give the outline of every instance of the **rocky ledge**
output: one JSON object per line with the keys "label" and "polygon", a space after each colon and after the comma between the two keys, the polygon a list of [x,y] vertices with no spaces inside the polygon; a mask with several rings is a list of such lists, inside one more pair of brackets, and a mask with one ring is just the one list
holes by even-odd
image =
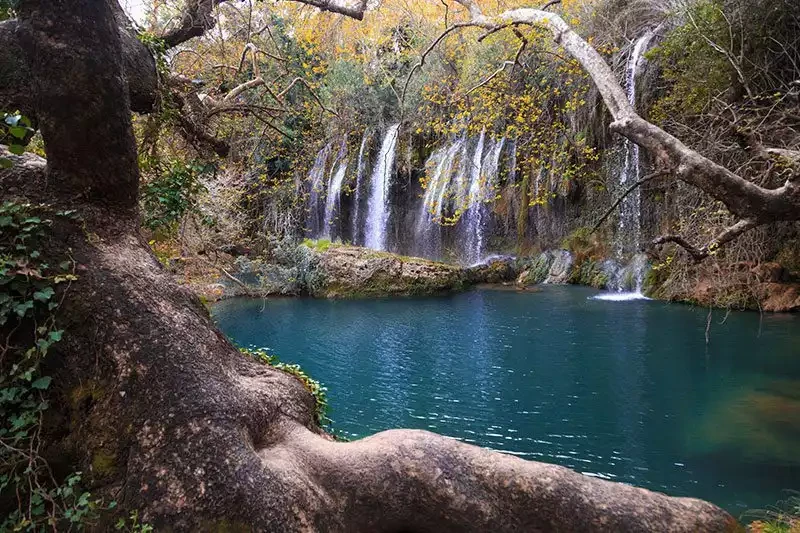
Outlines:
{"label": "rocky ledge", "polygon": [[[691,276],[698,281],[688,291],[670,295],[661,291],[659,271],[651,270],[646,255],[637,255],[626,265],[607,259],[580,256],[563,249],[546,251],[532,257],[499,256],[490,258],[484,263],[466,268],[446,263],[322,241],[308,241],[285,247],[283,252],[267,259],[251,259],[244,255],[219,262],[213,270],[201,276],[202,270],[183,265],[183,282],[209,301],[240,295],[260,296],[273,295],[307,295],[324,298],[340,298],[423,295],[462,290],[479,283],[504,284],[522,289],[538,284],[578,284],[611,291],[640,291],[657,299],[668,299],[706,306],[726,306],[719,293],[726,288],[714,283],[713,272],[696,271]],[[746,297],[728,306],[735,308],[745,307],[772,312],[800,312],[800,282],[778,263],[741,263],[730,275],[729,285],[747,288]]]}
{"label": "rocky ledge", "polygon": [[317,267],[321,272],[323,280],[312,292],[312,296],[333,298],[342,297],[368,297],[398,295],[422,295],[463,289],[470,283],[463,269],[456,266],[414,257],[408,257],[351,246],[330,246],[321,253]]}

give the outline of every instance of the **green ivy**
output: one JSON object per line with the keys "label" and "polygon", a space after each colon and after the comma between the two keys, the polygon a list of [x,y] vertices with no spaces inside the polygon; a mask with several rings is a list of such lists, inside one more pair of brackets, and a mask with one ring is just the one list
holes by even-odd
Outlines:
{"label": "green ivy", "polygon": [[0,0],[0,21],[11,19],[16,17],[16,9],[18,5],[18,0]]}
{"label": "green ivy", "polygon": [[76,280],[74,260],[68,255],[59,259],[45,258],[42,247],[48,237],[54,218],[76,218],[73,211],[54,211],[46,205],[7,201],[0,205],[0,421],[0,498],[19,503],[0,523],[0,531],[36,531],[81,528],[103,503],[88,492],[80,490],[81,472],[75,472],[61,480],[56,480],[45,459],[40,455],[42,418],[49,407],[48,392],[53,378],[43,373],[41,364],[53,346],[61,341],[64,332],[56,326],[56,312],[70,284]]}
{"label": "green ivy", "polygon": [[[0,144],[5,144],[11,154],[20,155],[24,154],[24,147],[26,138],[34,133],[30,120],[17,112],[12,114],[6,113],[0,113]],[[4,157],[0,157],[0,169],[5,168],[10,168],[12,165],[12,161]]]}
{"label": "green ivy", "polygon": [[169,66],[166,59],[166,55],[168,48],[166,43],[163,39],[148,31],[143,31],[137,34],[137,38],[149,49],[155,58],[157,71],[163,75],[170,75]]}
{"label": "green ivy", "polygon": [[138,511],[132,511],[127,519],[123,517],[118,520],[115,525],[115,530],[130,533],[152,533],[154,530],[152,526],[146,523],[141,522],[140,520]]}

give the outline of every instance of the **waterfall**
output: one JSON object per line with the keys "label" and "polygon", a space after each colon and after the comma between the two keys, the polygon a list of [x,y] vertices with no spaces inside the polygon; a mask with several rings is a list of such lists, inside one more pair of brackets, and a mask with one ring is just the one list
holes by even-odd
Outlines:
{"label": "waterfall", "polygon": [[507,182],[510,184],[514,184],[516,180],[517,154],[516,139],[511,139],[509,142],[509,152],[508,167]]}
{"label": "waterfall", "polygon": [[444,214],[444,207],[447,191],[451,188],[452,172],[454,164],[465,143],[464,137],[460,137],[450,145],[443,147],[433,152],[426,162],[426,171],[427,179],[425,191],[418,211],[415,232],[415,253],[421,256],[437,258],[441,256],[442,218]]}
{"label": "waterfall", "polygon": [[488,210],[487,201],[492,200],[498,183],[498,170],[500,155],[506,139],[494,140],[490,139],[487,154],[483,157],[484,139],[485,133],[481,132],[472,161],[471,176],[469,195],[469,206],[464,216],[466,236],[465,258],[469,264],[478,264],[483,257],[487,226],[485,218]]}
{"label": "waterfall", "polygon": [[389,190],[393,169],[400,124],[395,124],[388,129],[384,137],[377,160],[371,178],[370,189],[367,210],[365,245],[370,248],[384,251],[387,247],[387,233],[389,218]]}
{"label": "waterfall", "polygon": [[486,156],[486,160],[483,164],[484,172],[487,176],[489,184],[495,191],[499,184],[499,168],[500,158],[505,142],[505,136],[498,141],[496,141]]}
{"label": "waterfall", "polygon": [[317,238],[323,230],[323,218],[320,216],[322,208],[321,200],[324,192],[324,180],[325,170],[331,147],[330,142],[318,152],[314,164],[309,172],[307,179],[310,183],[310,188],[307,206],[307,212],[306,225],[310,235]]}
{"label": "waterfall", "polygon": [[[640,217],[641,197],[639,187],[623,200],[620,206],[619,224],[616,242],[616,255],[621,258],[625,253],[638,251],[641,237]],[[635,107],[636,101],[636,90],[635,83],[640,61],[653,35],[653,31],[648,31],[637,40],[631,53],[626,69],[626,94],[631,105]],[[622,192],[640,180],[639,155],[639,146],[626,139],[623,146],[624,154],[624,160],[622,170],[620,174],[620,188]]]}
{"label": "waterfall", "polygon": [[356,174],[355,192],[353,212],[352,223],[352,240],[353,244],[357,244],[361,242],[359,233],[360,227],[360,220],[361,210],[360,210],[362,182],[366,169],[365,151],[369,137],[368,130],[365,130],[361,143],[358,155]]}
{"label": "waterfall", "polygon": [[347,138],[346,135],[341,144],[336,160],[331,166],[331,173],[328,184],[327,194],[324,215],[324,224],[322,230],[322,234],[329,238],[340,236],[341,231],[334,233],[331,227],[333,223],[334,211],[337,207],[340,211],[341,204],[340,200],[343,181],[346,173],[348,164],[347,155]]}

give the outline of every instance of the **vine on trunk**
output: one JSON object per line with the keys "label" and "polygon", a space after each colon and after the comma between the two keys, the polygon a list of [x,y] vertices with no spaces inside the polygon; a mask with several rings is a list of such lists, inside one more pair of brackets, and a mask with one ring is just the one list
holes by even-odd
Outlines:
{"label": "vine on trunk", "polygon": [[51,387],[51,377],[42,369],[42,363],[54,345],[61,341],[64,332],[56,326],[56,313],[71,283],[76,280],[75,263],[70,257],[48,258],[43,249],[54,221],[50,217],[75,218],[74,211],[53,211],[47,206],[21,202],[6,201],[0,207],[0,417],[0,506],[7,514],[0,526],[1,531],[39,531],[45,529],[68,529],[81,524],[92,517],[103,503],[88,492],[80,490],[81,472],[74,472],[62,479],[57,479],[44,457],[40,454],[43,418],[49,407],[48,391]]}

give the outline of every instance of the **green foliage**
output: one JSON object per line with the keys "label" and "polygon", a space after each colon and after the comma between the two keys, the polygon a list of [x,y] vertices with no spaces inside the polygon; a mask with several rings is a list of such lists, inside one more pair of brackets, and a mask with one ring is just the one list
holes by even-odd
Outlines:
{"label": "green foliage", "polygon": [[56,327],[55,314],[61,302],[60,297],[77,278],[74,273],[75,263],[70,257],[46,258],[43,249],[53,222],[51,217],[74,218],[74,213],[69,211],[53,212],[47,206],[7,201],[0,206],[0,421],[0,497],[14,498],[19,504],[0,523],[1,531],[37,531],[78,527],[91,518],[101,505],[101,501],[92,498],[90,493],[80,490],[81,472],[76,472],[61,480],[56,480],[45,460],[39,455],[41,424],[44,413],[49,407],[48,392],[53,380],[42,372],[41,363],[54,345],[61,341],[64,332]]}
{"label": "green foliage", "polygon": [[322,386],[320,382],[312,378],[298,365],[281,362],[276,355],[268,353],[265,349],[259,348],[248,348],[240,347],[241,352],[250,356],[258,361],[273,367],[297,378],[315,399],[315,409],[314,418],[317,424],[321,426],[331,422],[327,415],[329,407],[327,399],[327,388]]}
{"label": "green foliage", "polygon": [[148,31],[143,31],[137,34],[137,37],[151,52],[156,61],[156,68],[160,75],[169,75],[169,66],[166,59],[167,45],[163,39]]}
{"label": "green foliage", "polygon": [[[0,124],[0,144],[6,144],[8,147],[8,151],[15,155],[22,155],[24,152],[24,146],[28,137],[34,133],[29,119],[18,113],[2,113]],[[0,169],[5,168],[11,168],[12,162],[7,158],[0,157]],[[2,4],[0,4],[0,14],[2,11]],[[0,16],[1,21],[3,16]]]}
{"label": "green foliage", "polygon": [[16,17],[16,10],[19,0],[0,0],[0,21],[11,19]]}
{"label": "green foliage", "polygon": [[325,252],[331,247],[332,243],[330,239],[323,238],[314,240],[309,238],[303,239],[302,245],[312,250],[319,252]]}
{"label": "green foliage", "polygon": [[175,229],[179,221],[188,213],[197,212],[198,208],[198,196],[207,190],[201,181],[202,175],[210,170],[208,166],[196,162],[186,163],[179,161],[173,160],[166,167],[160,175],[144,184],[141,191],[141,202],[145,226],[150,229],[164,231],[168,234]]}
{"label": "green foliage", "polygon": [[749,529],[755,533],[796,533],[800,532],[800,493],[793,491],[788,498],[778,503],[774,508],[765,510],[756,510],[746,513],[743,518],[752,519],[756,519],[750,524]]}
{"label": "green foliage", "polygon": [[132,511],[126,520],[126,518],[120,518],[115,525],[115,530],[127,533],[152,533],[154,530],[152,526],[140,521],[138,511]]}
{"label": "green foliage", "polygon": [[281,239],[271,238],[269,246],[270,250],[269,257],[252,260],[240,255],[235,264],[241,273],[254,275],[264,292],[270,294],[296,295],[301,294],[319,294],[325,286],[326,279],[323,271],[318,268],[320,257],[320,252],[330,248],[330,241],[312,241],[307,239],[305,243],[299,243],[289,235]]}
{"label": "green foliage", "polygon": [[731,81],[732,67],[724,55],[715,50],[708,41],[724,42],[728,40],[726,23],[721,4],[718,0],[702,0],[693,4],[689,12],[689,21],[671,31],[659,46],[648,52],[647,56],[652,59],[657,59],[662,68],[662,75],[669,87],[665,96],[658,101],[651,113],[654,121],[662,122],[670,115],[684,116],[701,112],[712,103],[713,99],[726,91]]}

